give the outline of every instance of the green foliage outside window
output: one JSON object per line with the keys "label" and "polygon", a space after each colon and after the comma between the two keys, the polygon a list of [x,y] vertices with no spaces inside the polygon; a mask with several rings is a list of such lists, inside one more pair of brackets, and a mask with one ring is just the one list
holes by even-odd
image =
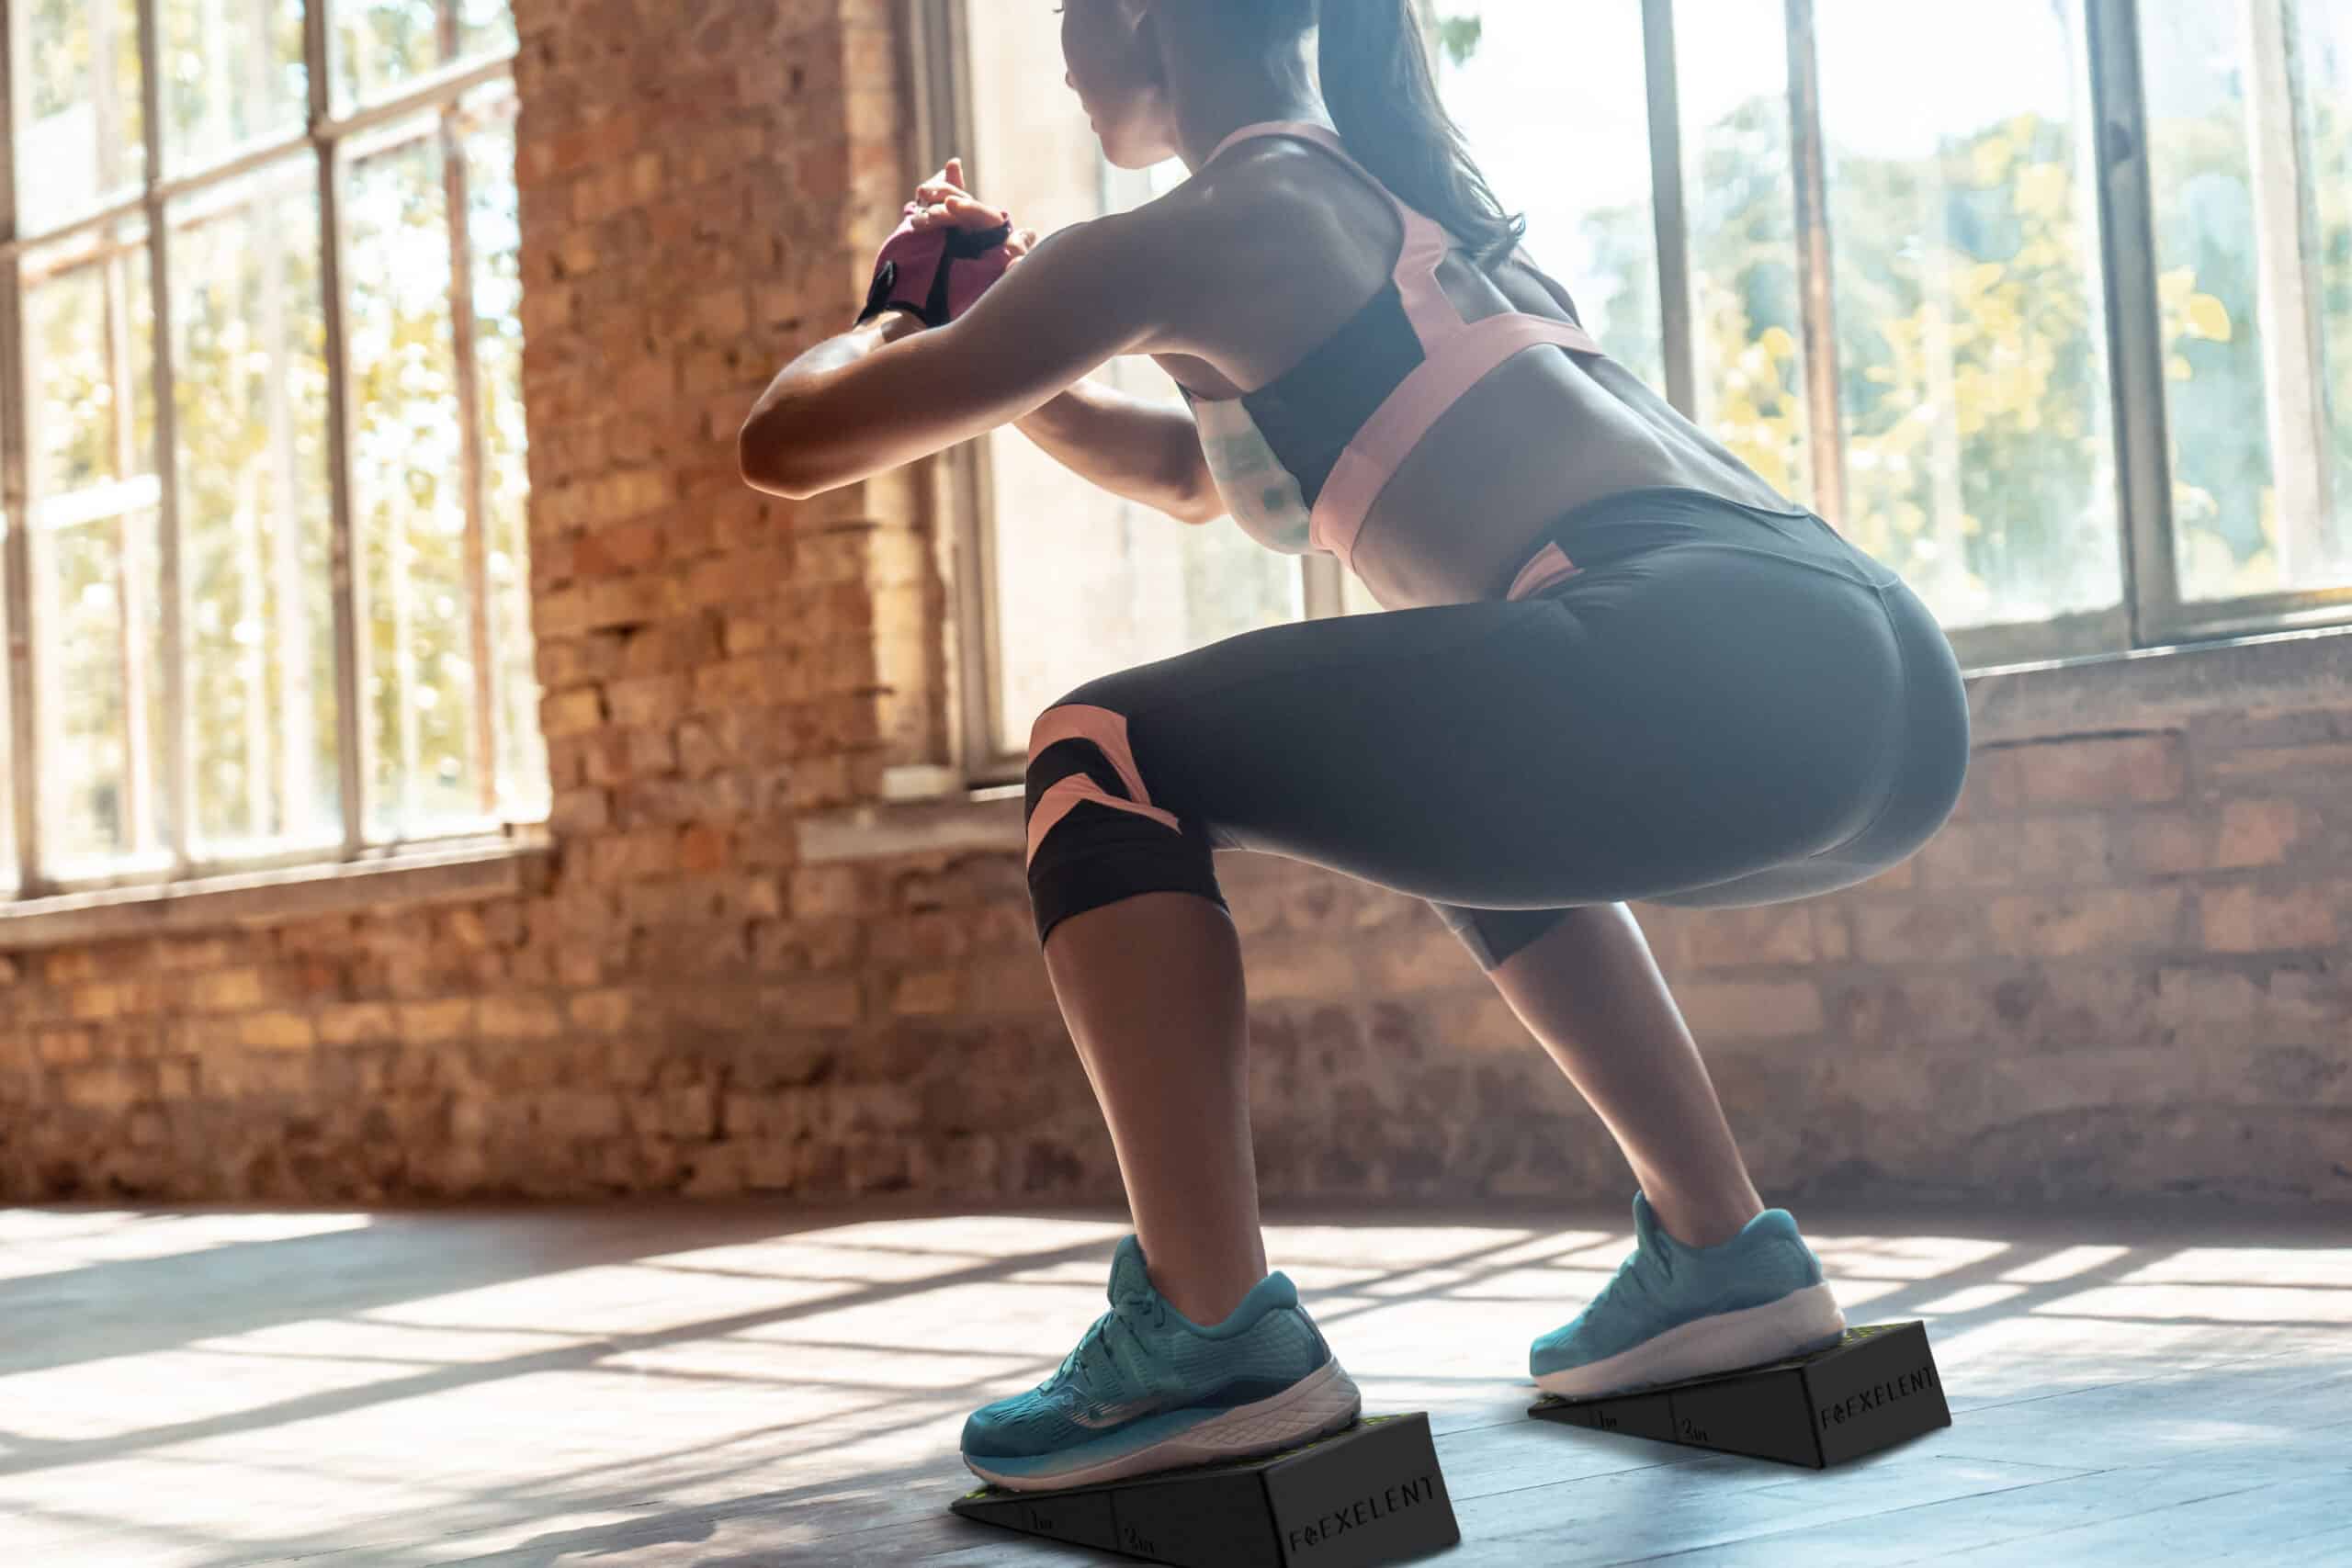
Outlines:
{"label": "green foliage outside window", "polygon": [[[1850,536],[1927,587],[1949,623],[2029,618],[2037,595],[2052,610],[2099,608],[2119,594],[2109,365],[2095,189],[2087,186],[2078,127],[2020,114],[1945,139],[1932,160],[1891,159],[1832,142],[1829,199]],[[2246,201],[2243,106],[2153,122],[2151,161],[2158,179],[2161,327],[2172,438],[2175,523],[2183,570],[2209,597],[2282,587],[2269,423],[2247,392],[2265,387],[2257,221]],[[1759,95],[1712,127],[1686,129],[1686,145],[1702,147],[1686,188],[1704,417],[1713,433],[1766,479],[1802,502],[1812,491],[1784,97]],[[1647,201],[1590,210],[1582,224],[1598,272],[1572,281],[1620,301],[1603,345],[1637,368],[1657,357],[1651,327],[1659,318]],[[2340,381],[2352,375],[2352,199],[2324,177],[2317,181],[2327,362]],[[2352,115],[2321,85],[2313,89],[2312,153],[2322,171],[2352,168]],[[1442,37],[1456,62],[1474,56],[1481,37],[1477,17],[1441,17]],[[2352,455],[2352,382],[2334,397],[2337,471]]]}
{"label": "green foliage outside window", "polygon": [[[526,818],[546,809],[546,773],[527,615],[526,447],[520,400],[519,252],[511,99],[493,88],[470,99],[457,116],[469,211],[448,212],[436,112],[424,111],[414,139],[357,162],[344,173],[355,537],[373,839],[427,832],[481,820],[485,772],[495,777],[501,816]],[[174,404],[190,845],[198,855],[340,842],[343,828],[329,547],[328,373],[315,155],[306,152],[168,204]],[[153,318],[143,228],[132,220],[107,256],[69,263],[29,252],[25,321],[35,499],[51,525],[35,531],[33,586],[42,661],[44,858],[54,872],[154,848],[166,829],[158,521],[154,501]],[[239,138],[288,126],[240,118],[302,105],[299,2],[257,0],[242,43],[201,51],[185,26],[198,8],[164,0],[169,144],[216,155]],[[470,234],[489,604],[495,755],[481,755],[465,537],[465,444],[454,372],[449,237],[454,215]],[[92,82],[92,6],[36,0],[35,28],[48,28],[31,101],[67,119],[103,107],[107,155],[119,162],[125,113],[135,145],[140,75],[135,33],[105,39],[113,73]],[[403,22],[430,24],[432,6],[375,5],[373,17],[338,6],[347,31]],[[505,6],[471,3],[460,13],[467,38],[500,43]]]}

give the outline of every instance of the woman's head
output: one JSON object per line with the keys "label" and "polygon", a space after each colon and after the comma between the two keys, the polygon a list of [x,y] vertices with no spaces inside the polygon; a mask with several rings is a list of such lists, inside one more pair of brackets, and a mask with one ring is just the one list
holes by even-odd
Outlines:
{"label": "woman's head", "polygon": [[1121,167],[1144,167],[1171,155],[1164,73],[1148,32],[1150,19],[1142,7],[1119,0],[1066,0],[1062,6],[1062,41],[1069,86],[1078,95],[1112,164]]}
{"label": "woman's head", "polygon": [[[1200,95],[1256,77],[1271,102],[1311,106],[1318,96],[1354,156],[1406,202],[1445,226],[1486,265],[1514,252],[1525,230],[1523,218],[1507,214],[1474,163],[1440,99],[1415,0],[1064,0],[1063,42],[1069,82],[1087,109],[1110,163],[1140,169],[1181,154],[1187,108],[1200,124]],[[1305,45],[1310,34],[1318,39],[1312,64]]]}
{"label": "woman's head", "polygon": [[1317,0],[1063,0],[1063,44],[1069,83],[1089,112],[1110,162],[1120,167],[1141,169],[1181,154],[1179,100],[1191,85],[1212,76],[1229,80],[1236,68],[1254,72],[1297,101],[1312,102],[1314,91],[1302,44],[1316,25]]}

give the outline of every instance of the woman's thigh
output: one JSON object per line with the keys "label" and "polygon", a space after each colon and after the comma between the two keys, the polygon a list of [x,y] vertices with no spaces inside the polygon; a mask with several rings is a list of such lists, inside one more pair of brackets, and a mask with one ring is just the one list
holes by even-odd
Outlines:
{"label": "woman's thigh", "polygon": [[1675,545],[1582,574],[1545,599],[1408,610],[1274,626],[1092,682],[1063,700],[1119,714],[1152,805],[1204,829],[1214,847],[1254,850],[1310,863],[1443,906],[1524,911],[1643,898],[1722,883],[1826,849],[1860,826],[1884,778],[1902,700],[1900,658],[1875,590],[1857,577],[1740,543]]}

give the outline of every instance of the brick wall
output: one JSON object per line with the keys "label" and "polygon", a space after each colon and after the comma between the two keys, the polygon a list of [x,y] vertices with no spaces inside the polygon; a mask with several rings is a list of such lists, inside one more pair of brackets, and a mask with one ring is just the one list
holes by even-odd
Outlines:
{"label": "brick wall", "polygon": [[[931,1194],[1053,1201],[1115,1195],[1115,1166],[1035,948],[1012,801],[965,811],[941,847],[894,852],[842,814],[879,795],[885,767],[937,759],[953,726],[944,558],[921,489],[904,478],[799,504],[749,495],[733,475],[732,432],[775,366],[854,310],[867,259],[906,187],[888,0],[517,2],[535,605],[554,796],[554,868],[545,889],[465,903],[392,907],[0,955],[0,1195],[319,1201],[628,1191]],[[1981,747],[1962,818],[1915,863],[1849,896],[1758,912],[1642,912],[1770,1199],[1846,1185],[2007,1195],[2184,1190],[2352,1203],[2352,639],[2338,637],[1975,682]],[[1425,908],[1329,874],[1249,854],[1219,862],[1246,941],[1264,1181],[1270,1194],[1623,1198],[1631,1179],[1597,1122]]]}
{"label": "brick wall", "polygon": [[[1826,1190],[2022,1198],[2207,1191],[2252,1201],[2352,1201],[2352,636],[1973,681],[1980,744],[1959,815],[1909,863],[1847,895],[1749,911],[1636,909],[1690,1021],[1762,1188],[1776,1198]],[[1632,1182],[1606,1134],[1431,913],[1414,901],[1272,857],[1231,853],[1218,863],[1244,942],[1252,1007],[1254,1103],[1264,1185],[1272,1194],[1623,1198]],[[838,886],[867,923],[870,959],[893,954],[888,1010],[951,1047],[901,1090],[912,1143],[943,1134],[987,1139],[1006,1191],[1109,1182],[1113,1168],[1036,965],[1014,938],[1025,911],[1016,853],[967,855],[944,876],[892,862],[837,866]],[[841,1081],[815,1087],[820,1102],[862,1106],[898,1068],[844,1061]]]}

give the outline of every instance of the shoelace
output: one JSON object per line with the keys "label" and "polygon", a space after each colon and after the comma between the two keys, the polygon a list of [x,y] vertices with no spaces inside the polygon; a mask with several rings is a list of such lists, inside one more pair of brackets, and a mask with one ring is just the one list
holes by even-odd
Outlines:
{"label": "shoelace", "polygon": [[[1622,1261],[1608,1288],[1612,1291],[1621,1287],[1629,1294],[1638,1293],[1647,1301],[1656,1303],[1657,1297],[1646,1273],[1636,1269],[1643,1255],[1637,1251]],[[1660,1271],[1662,1275],[1668,1271],[1664,1261],[1660,1259]]]}
{"label": "shoelace", "polygon": [[[1114,1365],[1108,1341],[1108,1328],[1114,1323],[1124,1330],[1139,1354],[1146,1353],[1140,1333],[1129,1317],[1133,1310],[1142,1307],[1145,1298],[1138,1296],[1121,1301],[1091,1325],[1061,1365],[1060,1375],[1067,1376],[1076,1368],[1089,1392],[1101,1387],[1101,1373]],[[1151,1299],[1148,1320],[1154,1327],[1165,1325],[1165,1306],[1158,1299]]]}

